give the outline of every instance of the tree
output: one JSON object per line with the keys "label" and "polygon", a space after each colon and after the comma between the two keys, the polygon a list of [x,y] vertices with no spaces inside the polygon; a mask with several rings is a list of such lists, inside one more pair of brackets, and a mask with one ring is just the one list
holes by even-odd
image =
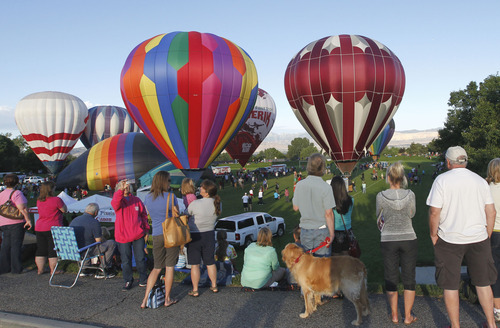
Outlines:
{"label": "tree", "polygon": [[0,134],[0,166],[1,170],[6,172],[19,170],[18,163],[19,165],[19,157],[20,151],[18,147],[14,143],[7,135],[11,134]]}
{"label": "tree", "polygon": [[288,158],[292,160],[300,158],[302,149],[304,149],[310,146],[314,146],[312,142],[311,143],[309,139],[305,138],[295,138],[292,140],[290,145],[288,145],[288,150],[287,154]]}
{"label": "tree", "polygon": [[232,162],[233,160],[229,154],[225,151],[224,151],[216,157],[215,162]]}
{"label": "tree", "polygon": [[314,153],[318,153],[319,152],[317,148],[313,145],[311,143],[311,145],[307,147],[302,149],[300,153],[300,157],[303,158],[307,158]]}
{"label": "tree", "polygon": [[281,152],[279,151],[275,148],[269,148],[264,150],[264,158],[269,159],[284,159],[285,157],[285,155]]}
{"label": "tree", "polygon": [[435,144],[441,152],[445,152],[448,147],[459,145],[463,146],[466,150],[469,156],[469,168],[479,174],[484,175],[488,162],[492,159],[499,156],[500,152],[500,76],[490,75],[482,82],[478,86],[476,82],[470,82],[466,89],[450,93],[449,105],[453,107],[450,109],[443,129],[439,130],[439,136],[436,140]]}
{"label": "tree", "polygon": [[426,154],[427,152],[427,147],[421,144],[416,143],[412,142],[407,150],[408,155],[409,154],[413,154],[417,155]]}
{"label": "tree", "polygon": [[18,136],[13,139],[12,139],[15,145],[19,148],[21,153],[23,153],[27,150],[28,146],[27,142],[26,141],[22,135],[18,135]]}

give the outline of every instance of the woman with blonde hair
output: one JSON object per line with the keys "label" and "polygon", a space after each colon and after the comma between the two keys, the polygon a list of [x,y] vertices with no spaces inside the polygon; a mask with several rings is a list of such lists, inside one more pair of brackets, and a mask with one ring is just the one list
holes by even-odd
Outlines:
{"label": "woman with blonde hair", "polygon": [[181,184],[180,190],[182,195],[183,195],[183,201],[186,209],[188,208],[189,204],[193,201],[197,199],[196,194],[195,196],[196,189],[193,180],[190,178],[184,178]]}
{"label": "woman with blonde hair", "polygon": [[404,323],[409,325],[418,319],[412,312],[415,296],[415,271],[417,256],[417,238],[411,223],[416,211],[415,194],[410,190],[404,189],[408,185],[403,165],[398,161],[387,168],[386,180],[391,188],[378,193],[376,197],[376,210],[377,218],[381,212],[385,222],[381,230],[381,248],[384,264],[384,274],[386,291],[391,313],[391,319],[393,323],[399,323],[398,310],[398,295],[397,286],[401,269],[401,278],[404,288],[404,304],[405,312]]}
{"label": "woman with blonde hair", "polygon": [[494,315],[496,321],[500,321],[500,158],[495,158],[489,162],[487,170],[487,176],[486,180],[489,184],[494,203],[496,214],[495,221],[492,234],[490,238],[492,255],[498,274],[497,282],[492,287],[494,299]]}
{"label": "woman with blonde hair", "polygon": [[[170,174],[165,171],[159,171],[154,175],[150,191],[145,197],[144,204],[148,213],[151,218],[152,226],[153,252],[154,268],[150,273],[147,281],[145,295],[140,308],[146,308],[149,293],[154,286],[162,269],[165,268],[165,301],[164,306],[169,307],[179,301],[170,297],[174,276],[174,268],[177,262],[180,246],[168,248],[164,248],[164,241],[162,224],[167,217],[173,217],[173,207],[178,209],[177,198],[170,190]],[[168,214],[167,211],[167,204],[168,206]]]}
{"label": "woman with blonde hair", "polygon": [[63,226],[63,213],[67,212],[67,208],[62,199],[54,196],[55,184],[53,181],[43,182],[40,188],[40,194],[37,201],[37,205],[39,217],[35,225],[37,244],[37,250],[35,256],[35,262],[38,269],[38,275],[44,273],[44,267],[48,257],[49,266],[51,274],[53,273],[57,263],[57,254],[55,250],[54,243],[51,232],[51,226]]}
{"label": "woman with blonde hair", "polygon": [[215,249],[215,239],[214,228],[216,220],[221,212],[221,205],[220,198],[217,194],[217,186],[212,180],[204,180],[201,184],[200,189],[201,199],[194,200],[188,207],[188,212],[190,216],[189,225],[192,241],[186,245],[188,253],[188,262],[191,266],[191,277],[193,289],[187,294],[194,297],[199,297],[198,287],[200,278],[200,265],[202,259],[207,268],[208,276],[211,282],[210,290],[215,293],[219,291],[217,285],[217,270],[214,257]]}
{"label": "woman with blonde hair", "polygon": [[257,242],[252,243],[245,249],[244,256],[244,263],[241,278],[241,282],[242,286],[257,289],[269,287],[274,283],[282,280],[286,278],[286,269],[279,266],[278,256],[274,247],[272,247],[272,234],[269,228],[265,227],[258,231]]}

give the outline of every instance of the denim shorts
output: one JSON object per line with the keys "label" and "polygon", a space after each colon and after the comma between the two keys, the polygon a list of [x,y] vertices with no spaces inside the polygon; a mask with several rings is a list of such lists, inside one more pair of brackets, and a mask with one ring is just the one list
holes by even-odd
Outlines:
{"label": "denim shorts", "polygon": [[[305,250],[311,250],[319,246],[321,242],[325,241],[326,238],[330,236],[329,230],[328,228],[314,229],[307,229],[301,228],[301,233],[300,237],[301,239],[300,243],[307,249]],[[321,257],[326,257],[331,256],[331,247],[325,247],[327,246],[321,248],[314,253],[314,256]]]}

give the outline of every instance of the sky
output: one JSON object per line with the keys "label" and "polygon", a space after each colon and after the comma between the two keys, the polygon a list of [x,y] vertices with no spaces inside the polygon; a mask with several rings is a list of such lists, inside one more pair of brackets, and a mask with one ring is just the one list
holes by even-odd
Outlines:
{"label": "sky", "polygon": [[274,99],[277,107],[277,118],[272,131],[278,133],[304,131],[289,106],[284,89],[284,74],[289,61],[307,44],[323,37],[342,34],[356,34],[368,37],[383,43],[397,55],[405,69],[406,87],[403,100],[394,118],[397,131],[432,129],[442,127],[447,115],[450,92],[464,89],[470,81],[482,82],[489,75],[496,75],[500,69],[500,42],[498,20],[500,1],[442,1],[326,0],[297,1],[293,0],[217,1],[181,1],[155,0],[133,1],[98,0],[76,1],[60,0],[24,1],[2,1],[0,7],[0,133],[10,132],[15,136],[19,135],[14,118],[15,107],[22,98],[32,93],[43,91],[59,91],[75,95],[84,101],[89,108],[98,105],[112,105],[125,107],[120,94],[120,74],[128,54],[140,43],[156,35],[176,31],[195,31],[215,34],[230,40],[245,50],[252,58],[257,68],[259,87],[267,91]]}

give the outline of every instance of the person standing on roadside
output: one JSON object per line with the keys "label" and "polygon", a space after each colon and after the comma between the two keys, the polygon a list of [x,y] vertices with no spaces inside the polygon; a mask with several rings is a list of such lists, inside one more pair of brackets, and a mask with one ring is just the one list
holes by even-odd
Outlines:
{"label": "person standing on roadside", "polygon": [[[500,158],[495,158],[488,163],[487,176],[486,180],[489,184],[493,199],[496,212],[495,222],[492,234],[490,238],[491,244],[492,254],[498,274],[500,274]],[[494,301],[494,313],[495,321],[500,321],[500,280],[497,275],[497,281],[492,286]]]}
{"label": "person standing on roadside", "polygon": [[137,197],[132,194],[131,186],[126,179],[118,182],[115,188],[115,192],[111,201],[111,204],[116,214],[115,225],[115,239],[117,243],[122,262],[122,271],[125,284],[122,290],[126,291],[131,289],[133,284],[132,259],[132,248],[135,258],[136,266],[140,276],[139,283],[139,287],[146,287],[148,277],[145,259],[146,249],[146,243],[150,228],[146,209],[142,201]]}
{"label": "person standing on roadside", "polygon": [[331,252],[330,245],[334,238],[334,233],[335,227],[333,210],[336,206],[332,190],[331,188],[322,178],[326,171],[326,160],[324,156],[318,153],[310,155],[307,165],[307,169],[308,175],[306,179],[301,180],[297,183],[292,201],[294,211],[300,211],[301,216],[300,221],[301,235],[300,239],[302,244],[307,250],[311,250],[315,248],[329,236],[330,240],[325,247],[319,249],[314,255],[317,256],[330,256]]}
{"label": "person standing on roadside", "polygon": [[426,202],[429,207],[429,218],[430,236],[434,247],[436,271],[436,282],[444,291],[445,304],[452,327],[459,327],[459,287],[461,275],[460,269],[462,260],[466,262],[472,283],[476,288],[479,300],[486,317],[488,327],[495,327],[492,290],[490,286],[496,282],[497,274],[491,252],[490,237],[493,230],[496,213],[491,192],[487,182],[479,176],[466,168],[468,159],[467,153],[461,146],[449,147],[446,153],[446,165],[449,171],[436,177]]}

